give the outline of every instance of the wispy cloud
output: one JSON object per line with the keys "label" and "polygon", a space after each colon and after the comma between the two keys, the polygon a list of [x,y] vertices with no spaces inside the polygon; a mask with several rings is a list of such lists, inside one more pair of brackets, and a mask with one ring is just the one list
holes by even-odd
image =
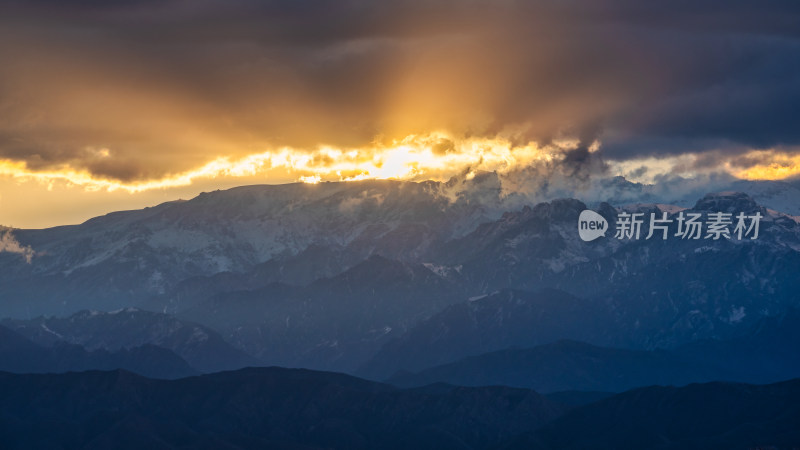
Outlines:
{"label": "wispy cloud", "polygon": [[21,255],[29,265],[36,253],[30,246],[23,246],[16,240],[10,228],[0,227],[0,252],[16,253]]}

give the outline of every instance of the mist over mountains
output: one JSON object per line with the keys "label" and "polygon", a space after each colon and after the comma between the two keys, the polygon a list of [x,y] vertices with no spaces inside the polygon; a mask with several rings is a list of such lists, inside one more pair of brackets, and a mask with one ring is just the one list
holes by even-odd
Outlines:
{"label": "mist over mountains", "polygon": [[[527,347],[572,338],[598,345],[639,349],[670,348],[701,339],[729,339],[766,316],[776,316],[797,305],[800,229],[787,200],[797,188],[790,183],[734,182],[735,186],[752,189],[753,195],[728,193],[702,198],[689,206],[665,206],[651,188],[615,178],[605,184],[654,202],[623,205],[600,202],[593,207],[614,226],[618,210],[658,213],[732,211],[763,214],[761,236],[755,241],[668,240],[625,241],[609,238],[587,243],[576,238],[576,219],[587,203],[574,199],[560,199],[505,211],[520,195],[504,194],[502,177],[491,173],[448,183],[379,181],[242,187],[136,211],[112,213],[78,225],[39,230],[13,230],[14,240],[35,254],[29,264],[19,253],[0,252],[2,316],[30,321],[14,325],[36,340],[45,325],[65,342],[112,350],[150,343],[175,350],[201,371],[261,363],[355,372],[375,364],[385,353],[394,366],[379,370],[383,378],[395,370],[418,370],[469,355],[438,343],[459,328],[473,354],[515,346]],[[204,338],[219,341],[215,354],[242,352],[229,358],[192,356],[172,334],[193,333],[183,322],[200,324]],[[420,348],[404,357],[397,353],[400,343],[415,341]],[[112,311],[132,307],[142,310],[115,315],[76,312],[83,310]],[[125,325],[100,323],[110,317],[126,318]],[[470,329],[456,324],[457,317],[470,318]]]}
{"label": "mist over mountains", "polygon": [[207,372],[229,370],[257,364],[257,360],[227,343],[217,332],[197,324],[180,320],[170,315],[128,308],[111,312],[81,311],[67,317],[41,317],[31,320],[3,319],[2,325],[37,344],[46,347],[61,345],[72,345],[92,351],[102,350],[116,352],[145,345],[151,345],[173,353],[197,370]]}
{"label": "mist over mountains", "polygon": [[[4,316],[31,317],[41,314],[71,314],[82,309],[113,310],[131,306],[174,312],[191,306],[197,294],[188,290],[202,283],[204,291],[220,290],[225,283],[240,285],[248,290],[266,285],[265,280],[304,285],[324,277],[331,277],[375,254],[391,259],[420,263],[448,259],[442,252],[464,251],[446,243],[473,233],[482,224],[493,222],[507,212],[513,213],[556,198],[576,197],[595,209],[604,201],[615,206],[637,203],[659,203],[690,207],[708,191],[747,191],[762,206],[791,215],[800,215],[800,204],[791,200],[799,198],[800,189],[793,183],[736,181],[725,184],[715,181],[696,188],[696,193],[628,182],[621,178],[592,178],[563,186],[552,180],[543,186],[529,182],[524,189],[512,177],[523,177],[525,173],[508,174],[482,173],[469,180],[455,178],[447,183],[378,181],[243,187],[203,194],[191,200],[171,202],[142,210],[111,213],[79,225],[39,230],[11,230],[6,233],[25,253],[31,264],[20,264],[20,253],[5,246],[0,256]],[[198,278],[217,276],[204,284]]]}
{"label": "mist over mountains", "polygon": [[195,375],[199,372],[171,350],[152,344],[147,344],[110,351],[103,349],[88,351],[83,346],[60,341],[49,345],[40,345],[5,327],[0,326],[0,371],[18,373],[55,373],[94,370],[107,370],[124,369],[150,377],[171,379]]}

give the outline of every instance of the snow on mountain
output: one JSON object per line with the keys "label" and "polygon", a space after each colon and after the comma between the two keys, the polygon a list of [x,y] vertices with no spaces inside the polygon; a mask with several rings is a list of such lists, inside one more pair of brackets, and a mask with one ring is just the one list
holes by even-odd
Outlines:
{"label": "snow on mountain", "polygon": [[14,230],[21,245],[31,247],[36,254],[29,264],[22,264],[17,255],[0,253],[0,294],[9,300],[2,305],[1,314],[23,317],[41,314],[68,314],[83,308],[107,310],[139,304],[155,296],[162,295],[179,282],[193,276],[207,276],[223,272],[245,272],[266,261],[294,256],[313,246],[327,247],[350,255],[351,265],[374,253],[400,259],[416,259],[434,243],[473,229],[475,225],[494,217],[491,209],[464,196],[454,198],[443,193],[443,184],[430,182],[365,181],[348,183],[294,184],[271,186],[249,186],[202,194],[192,200],[166,203],[152,208],[114,213],[92,219],[80,225],[40,230]]}
{"label": "snow on mountain", "polygon": [[[157,311],[181,314],[218,331],[223,337],[266,361],[338,369],[355,367],[383,345],[449,305],[504,289],[533,291],[554,287],[596,307],[608,318],[602,343],[637,348],[678,345],[694,339],[727,336],[765,316],[779,314],[797,303],[796,293],[800,288],[800,225],[792,216],[764,207],[742,192],[716,193],[689,204],[668,204],[653,196],[616,204],[601,202],[593,207],[610,224],[607,237],[584,243],[577,235],[577,217],[588,205],[577,199],[558,199],[501,213],[507,203],[492,174],[480,174],[472,186],[454,183],[378,181],[241,187],[142,210],[113,213],[76,226],[37,230],[13,230],[18,244],[35,252],[28,265],[17,253],[0,253],[0,315],[28,319],[42,315],[68,316],[82,309],[109,311],[132,306]],[[644,231],[649,224],[649,213],[675,215],[682,211],[762,213],[761,232],[759,240],[622,240],[612,237],[620,211],[645,212]],[[48,321],[40,332],[69,335]],[[619,189],[632,187],[623,180],[612,180]],[[531,336],[534,343],[559,336]]]}
{"label": "snow on mountain", "polygon": [[796,183],[780,181],[756,181],[740,180],[735,182],[730,186],[729,190],[742,192],[746,193],[750,196],[759,204],[771,209],[793,216],[800,216],[800,186]]}

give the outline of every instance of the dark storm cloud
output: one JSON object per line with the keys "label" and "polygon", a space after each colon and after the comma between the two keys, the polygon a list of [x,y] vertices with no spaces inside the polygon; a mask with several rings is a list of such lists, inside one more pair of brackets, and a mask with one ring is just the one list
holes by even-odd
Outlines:
{"label": "dark storm cloud", "polygon": [[[27,161],[32,168],[65,163],[108,177],[129,181],[192,168],[211,157],[244,154],[272,146],[311,148],[323,144],[349,147],[441,129],[457,137],[504,135],[516,143],[547,142],[567,133],[587,144],[600,137],[604,157],[616,159],[706,151],[722,159],[752,148],[797,147],[800,142],[800,8],[795,1],[704,1],[646,2],[629,0],[473,1],[438,0],[380,1],[130,0],[104,1],[0,0],[0,157]],[[103,147],[111,151],[105,159],[95,152]],[[578,152],[567,161],[580,165]],[[436,149],[446,154],[452,142]]]}

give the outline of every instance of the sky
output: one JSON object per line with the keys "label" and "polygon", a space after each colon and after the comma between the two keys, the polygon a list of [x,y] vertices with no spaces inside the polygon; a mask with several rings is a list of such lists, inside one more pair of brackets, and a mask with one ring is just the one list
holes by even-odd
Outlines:
{"label": "sky", "polygon": [[413,180],[443,180],[484,170],[506,172],[538,166],[578,165],[592,176],[622,175],[634,181],[651,182],[667,176],[696,177],[724,175],[752,180],[800,177],[800,6],[796,1],[749,1],[529,0],[279,1],[255,0],[0,0],[0,225],[26,228],[76,223],[110,211],[142,207],[236,185],[390,178]]}

